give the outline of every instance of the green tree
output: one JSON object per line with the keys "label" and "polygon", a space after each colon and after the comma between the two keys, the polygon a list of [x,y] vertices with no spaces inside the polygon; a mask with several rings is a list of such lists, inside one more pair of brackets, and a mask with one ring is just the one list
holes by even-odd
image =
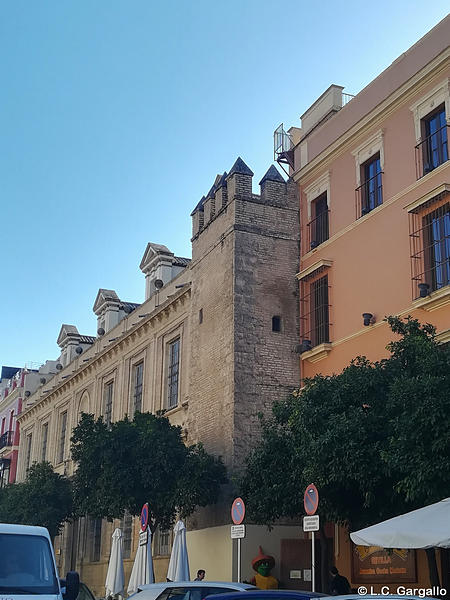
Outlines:
{"label": "green tree", "polygon": [[192,513],[197,506],[205,506],[217,502],[221,484],[226,482],[225,468],[221,460],[207,454],[201,445],[186,446],[183,441],[181,428],[171,424],[165,416],[137,412],[133,420],[126,419],[113,423],[109,428],[100,417],[96,421],[92,415],[83,414],[80,422],[73,432],[71,452],[77,467],[74,477],[75,498],[78,513],[111,519],[123,517],[125,509],[134,515],[139,515],[144,502],[149,502],[150,514],[150,526],[153,533],[158,525],[169,528],[178,513],[185,517]]}
{"label": "green tree", "polygon": [[398,338],[388,346],[390,357],[373,363],[362,357],[356,359],[338,375],[325,376],[319,375],[305,382],[305,386],[274,406],[272,417],[262,423],[262,439],[248,457],[246,471],[241,482],[241,493],[247,504],[249,516],[256,522],[270,525],[280,516],[298,517],[303,514],[303,491],[308,483],[314,482],[320,492],[320,517],[357,529],[450,496],[450,349],[436,343],[434,328],[409,317],[404,320],[391,316],[386,320]]}
{"label": "green tree", "polygon": [[0,521],[14,523],[47,527],[52,539],[59,533],[64,523],[70,520],[73,515],[73,497],[71,480],[54,472],[50,462],[34,463],[28,471],[26,479],[23,483],[12,484],[0,489]]}

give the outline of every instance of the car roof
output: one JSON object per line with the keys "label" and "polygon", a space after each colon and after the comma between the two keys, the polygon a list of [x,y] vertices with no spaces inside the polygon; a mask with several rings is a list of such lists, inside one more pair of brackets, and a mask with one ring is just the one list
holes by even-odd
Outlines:
{"label": "car roof", "polygon": [[39,536],[43,536],[50,540],[50,537],[47,529],[43,527],[16,524],[12,524],[0,523],[0,533],[6,534],[27,535]]}
{"label": "car roof", "polygon": [[[416,595],[386,594],[381,594],[375,593],[373,594],[368,594],[367,596],[363,596],[358,594],[340,595],[338,600],[361,600],[365,597],[369,600],[391,599],[405,600],[405,598],[408,600],[424,600],[423,598]],[[409,585],[404,585],[405,589],[414,589],[413,583]],[[436,597],[426,596],[427,600],[438,600]],[[330,599],[336,600],[336,596],[328,596],[329,600]]]}
{"label": "car roof", "polygon": [[[326,596],[326,594],[304,590],[262,590],[255,588],[252,592],[251,597],[254,598],[281,598],[279,597],[288,598],[322,598]],[[232,598],[238,600],[239,598],[248,599],[247,592],[229,592],[231,593],[226,593],[214,595],[214,600],[225,600],[228,598]]]}
{"label": "car roof", "polygon": [[219,581],[204,581],[191,581],[169,582],[164,582],[149,584],[143,584],[138,587],[143,591],[149,589],[165,589],[173,587],[182,587],[188,585],[194,587],[202,587],[213,586],[222,587],[226,586],[238,590],[242,590],[257,589],[254,585],[235,582]]}

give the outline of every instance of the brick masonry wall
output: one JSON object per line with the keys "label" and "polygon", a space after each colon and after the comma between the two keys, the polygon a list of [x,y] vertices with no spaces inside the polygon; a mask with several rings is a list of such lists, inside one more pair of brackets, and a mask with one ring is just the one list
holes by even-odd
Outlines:
{"label": "brick masonry wall", "polygon": [[[251,193],[251,177],[238,174],[228,180],[228,205],[193,240],[191,315],[191,342],[188,427],[190,441],[201,440],[207,449],[222,456],[231,475],[239,468],[248,451],[260,434],[258,412],[268,414],[274,401],[284,397],[299,384],[299,360],[293,349],[299,340],[298,291],[296,276],[299,261],[298,204],[294,186],[276,182],[265,182],[262,197]],[[282,332],[272,332],[272,318],[276,315],[282,318]],[[199,323],[200,308],[203,312],[203,322]]]}

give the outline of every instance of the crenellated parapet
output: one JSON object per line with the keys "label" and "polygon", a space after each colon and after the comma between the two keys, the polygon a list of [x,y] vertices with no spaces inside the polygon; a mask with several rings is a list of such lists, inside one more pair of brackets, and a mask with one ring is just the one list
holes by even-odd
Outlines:
{"label": "crenellated parapet", "polygon": [[289,206],[292,202],[290,186],[274,166],[270,167],[260,182],[260,195],[252,193],[252,180],[254,173],[239,156],[229,171],[216,176],[214,183],[206,195],[202,197],[192,212],[192,241],[196,240],[211,223],[220,218],[222,214],[226,212],[228,206],[237,201],[257,203],[280,208]]}

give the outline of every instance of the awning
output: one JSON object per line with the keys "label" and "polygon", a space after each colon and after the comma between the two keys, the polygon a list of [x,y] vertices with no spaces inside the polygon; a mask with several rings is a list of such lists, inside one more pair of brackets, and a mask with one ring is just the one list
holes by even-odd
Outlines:
{"label": "awning", "polygon": [[435,547],[450,548],[450,497],[439,502],[390,519],[349,534],[352,540],[356,545],[371,546],[378,546],[383,548],[422,549]]}

